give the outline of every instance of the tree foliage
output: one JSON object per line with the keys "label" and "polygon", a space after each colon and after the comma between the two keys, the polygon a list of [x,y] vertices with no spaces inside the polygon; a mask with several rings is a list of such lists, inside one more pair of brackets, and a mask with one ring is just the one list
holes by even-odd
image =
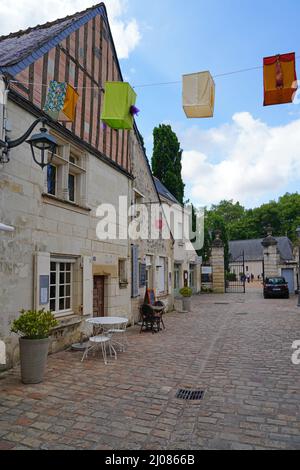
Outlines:
{"label": "tree foliage", "polygon": [[231,201],[221,201],[219,205],[214,205],[207,211],[210,217],[213,214],[222,218],[225,224],[229,240],[255,239],[264,237],[266,234],[266,229],[269,224],[272,227],[274,236],[288,236],[292,241],[296,241],[296,229],[300,224],[300,196],[297,192],[293,194],[287,193],[276,201],[271,201],[256,208],[252,209],[246,209],[238,203]]}
{"label": "tree foliage", "polygon": [[248,239],[259,239],[265,237],[268,225],[272,227],[274,236],[288,236],[294,243],[296,240],[296,230],[300,225],[300,195],[297,193],[293,194],[287,193],[276,201],[271,201],[256,208],[252,209],[247,209],[238,203],[231,201],[222,201],[216,205],[212,205],[210,209],[206,209],[205,213],[204,244],[203,248],[198,254],[202,257],[204,262],[209,262],[211,254],[211,249],[216,229],[221,231],[225,249],[225,266],[228,271],[229,261],[229,241]]}
{"label": "tree foliage", "polygon": [[182,170],[182,151],[177,137],[170,125],[166,125],[162,124],[155,128],[153,132],[154,140],[154,146],[152,160],[152,169],[154,176],[158,178],[176,198],[179,202],[183,204],[184,194],[184,185],[181,174]]}

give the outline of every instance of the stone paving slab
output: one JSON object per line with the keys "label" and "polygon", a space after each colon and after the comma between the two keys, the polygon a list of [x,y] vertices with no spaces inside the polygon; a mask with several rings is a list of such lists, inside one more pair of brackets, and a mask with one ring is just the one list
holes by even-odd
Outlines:
{"label": "stone paving slab", "polygon": [[[18,368],[0,375],[0,449],[75,449],[132,450],[263,449],[300,449],[300,366],[292,365],[292,343],[300,338],[300,309],[295,308],[296,300],[263,300],[260,290],[251,290],[247,294],[205,295],[193,298],[193,311],[188,314],[173,313],[166,316],[166,330],[158,334],[140,333],[138,326],[128,329],[129,349],[106,367],[101,358],[92,356],[82,364],[80,353],[67,351],[49,357],[47,373],[43,384],[33,386],[23,385],[20,381]],[[187,402],[175,398],[178,388],[192,388],[205,391],[204,399],[199,402]]]}

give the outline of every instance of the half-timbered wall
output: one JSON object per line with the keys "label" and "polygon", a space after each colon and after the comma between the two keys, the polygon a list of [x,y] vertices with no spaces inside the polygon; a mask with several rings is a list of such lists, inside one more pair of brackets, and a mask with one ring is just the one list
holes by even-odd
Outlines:
{"label": "half-timbered wall", "polygon": [[106,81],[119,81],[121,78],[109,33],[101,16],[97,16],[75,31],[59,44],[15,77],[22,84],[11,84],[13,88],[36,106],[42,109],[44,105],[50,80],[65,81],[77,89],[80,96],[76,111],[76,117],[74,123],[62,124],[69,130],[113,161],[131,173],[131,160],[129,154],[129,131],[117,131],[109,128],[103,129],[100,120],[103,98],[103,88]]}

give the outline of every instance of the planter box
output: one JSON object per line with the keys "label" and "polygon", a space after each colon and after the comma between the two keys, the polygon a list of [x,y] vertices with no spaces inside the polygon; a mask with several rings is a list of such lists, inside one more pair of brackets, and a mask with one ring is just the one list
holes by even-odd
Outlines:
{"label": "planter box", "polygon": [[174,307],[177,312],[182,313],[186,313],[189,311],[185,310],[183,303],[183,299],[182,297],[178,297],[174,299]]}
{"label": "planter box", "polygon": [[19,341],[20,349],[21,371],[21,379],[24,384],[37,384],[43,382],[44,373],[46,368],[48,352],[49,350],[50,339],[33,340],[29,339],[20,338]]}

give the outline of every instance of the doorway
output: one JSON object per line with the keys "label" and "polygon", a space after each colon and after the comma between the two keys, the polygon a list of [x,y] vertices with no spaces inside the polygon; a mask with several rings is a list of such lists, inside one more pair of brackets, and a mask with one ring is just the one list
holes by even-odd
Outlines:
{"label": "doorway", "polygon": [[105,295],[104,297],[105,287],[105,277],[103,276],[94,276],[93,297],[93,317],[104,317],[105,315],[105,306],[104,301]]}
{"label": "doorway", "polygon": [[289,288],[290,294],[294,294],[295,292],[294,273],[294,269],[290,269],[286,268],[288,269],[282,269],[282,275],[285,279],[288,284]]}

